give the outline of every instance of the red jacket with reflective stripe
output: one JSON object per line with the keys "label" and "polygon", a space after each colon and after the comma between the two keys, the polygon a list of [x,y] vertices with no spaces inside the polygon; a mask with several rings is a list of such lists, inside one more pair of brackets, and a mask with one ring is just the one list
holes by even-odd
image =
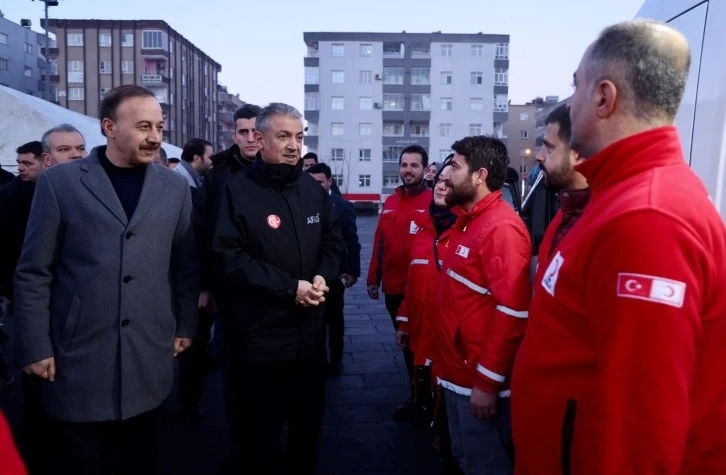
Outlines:
{"label": "red jacket with reflective stripe", "polygon": [[517,455],[517,475],[561,473],[563,452],[573,475],[726,474],[726,229],[702,182],[685,163],[675,127],[663,127],[621,140],[577,167],[590,183],[591,197],[579,221],[546,258],[552,229],[541,245],[528,329],[515,365],[512,387],[513,434]]}
{"label": "red jacket with reflective stripe", "polygon": [[423,214],[427,214],[429,205],[432,199],[432,193],[424,181],[420,187],[412,189],[406,189],[403,185],[396,188],[396,192],[386,199],[375,233],[373,248],[367,279],[367,285],[378,285],[382,282],[382,293],[392,295],[403,295],[405,291],[407,274],[410,261],[410,252],[414,237],[418,230],[417,222],[423,218]]}
{"label": "red jacket with reflective stripe", "polygon": [[501,190],[484,197],[469,212],[461,210],[456,223],[451,230],[449,245],[437,291],[438,322],[436,355],[440,384],[461,394],[468,394],[474,385],[487,392],[496,394],[507,389],[514,358],[525,330],[531,291],[529,273],[532,250],[528,232],[522,220],[502,198]]}
{"label": "red jacket with reflective stripe", "polygon": [[[435,304],[435,295],[439,282],[440,273],[436,261],[437,257],[441,263],[448,249],[447,245],[450,234],[450,229],[444,231],[438,239],[430,216],[427,212],[428,219],[420,224],[420,228],[413,242],[404,301],[401,305],[396,320],[398,324],[398,330],[408,332],[410,349],[414,354],[414,364],[421,367],[434,360],[434,344],[435,320],[438,316],[438,310]],[[436,245],[437,253],[433,252]]]}

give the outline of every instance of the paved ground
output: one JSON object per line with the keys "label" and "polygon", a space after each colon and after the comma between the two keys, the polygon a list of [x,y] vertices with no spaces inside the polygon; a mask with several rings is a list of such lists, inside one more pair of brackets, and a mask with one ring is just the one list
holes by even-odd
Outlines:
{"label": "paved ground", "polygon": [[[345,371],[342,375],[328,381],[327,406],[323,429],[320,470],[321,475],[375,474],[382,475],[426,475],[439,473],[438,457],[431,444],[432,434],[426,430],[415,430],[408,425],[393,422],[392,415],[395,408],[408,397],[406,371],[401,352],[394,344],[394,334],[390,320],[382,301],[373,301],[367,297],[364,278],[346,293]],[[212,474],[225,455],[227,438],[221,380],[218,372],[211,372],[202,399],[208,417],[200,427],[187,425],[178,420],[175,394],[171,396],[164,408],[163,460],[165,475]],[[359,217],[358,222],[362,253],[363,277],[367,274],[376,217]],[[7,412],[13,426],[17,427],[22,400],[18,383],[13,388],[0,395],[0,406]]]}

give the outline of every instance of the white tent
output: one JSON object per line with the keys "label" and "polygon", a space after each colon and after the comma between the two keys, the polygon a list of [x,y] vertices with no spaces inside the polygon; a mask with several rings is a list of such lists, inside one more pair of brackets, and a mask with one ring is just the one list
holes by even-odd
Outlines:
{"label": "white tent", "polygon": [[[106,140],[101,133],[98,119],[69,110],[37,97],[0,85],[0,163],[4,169],[14,172],[16,168],[16,155],[15,150],[21,145],[30,141],[41,139],[43,133],[47,130],[62,123],[68,123],[76,127],[84,135],[88,151],[96,146],[105,144]],[[163,147],[169,157],[180,157],[182,150],[178,147],[164,143]]]}

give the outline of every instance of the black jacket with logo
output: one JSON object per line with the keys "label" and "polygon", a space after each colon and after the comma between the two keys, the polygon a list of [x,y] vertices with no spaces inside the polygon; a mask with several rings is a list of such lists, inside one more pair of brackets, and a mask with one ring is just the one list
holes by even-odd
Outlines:
{"label": "black jacket with logo", "polygon": [[325,331],[322,307],[304,307],[294,303],[299,279],[311,282],[319,274],[329,282],[337,277],[343,246],[341,226],[327,193],[310,175],[301,172],[301,163],[295,168],[295,172],[285,180],[274,179],[258,155],[257,161],[243,171],[230,177],[221,193],[213,246],[220,259],[230,300],[230,319],[225,331],[235,333],[231,341],[239,342],[239,349],[230,349],[243,360],[260,362],[279,361],[316,357],[325,358]]}

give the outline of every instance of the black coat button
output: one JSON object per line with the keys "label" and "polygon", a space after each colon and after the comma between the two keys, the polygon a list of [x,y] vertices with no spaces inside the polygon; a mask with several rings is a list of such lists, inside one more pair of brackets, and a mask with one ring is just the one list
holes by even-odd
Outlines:
{"label": "black coat button", "polygon": [[134,234],[130,231],[129,231],[125,234],[125,238],[128,239],[130,239],[133,235]]}
{"label": "black coat button", "polygon": [[128,275],[124,277],[123,278],[123,283],[129,283],[132,279],[132,277]]}
{"label": "black coat button", "polygon": [[131,322],[127,319],[124,319],[121,323],[122,327],[125,327],[129,325],[130,323]]}

